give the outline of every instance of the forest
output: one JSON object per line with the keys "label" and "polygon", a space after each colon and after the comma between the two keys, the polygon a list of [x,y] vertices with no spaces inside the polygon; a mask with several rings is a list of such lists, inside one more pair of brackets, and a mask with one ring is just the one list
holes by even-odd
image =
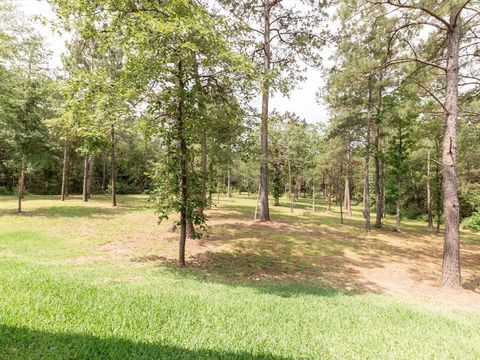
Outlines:
{"label": "forest", "polygon": [[[0,0],[0,359],[421,359],[474,359],[480,357],[480,0]],[[293,110],[281,111],[276,105],[280,97],[288,109],[293,95],[307,80],[315,82],[316,101],[326,110],[319,118],[306,118]],[[48,32],[62,40],[60,64],[55,66]],[[32,9],[46,11],[50,16],[25,14]]]}

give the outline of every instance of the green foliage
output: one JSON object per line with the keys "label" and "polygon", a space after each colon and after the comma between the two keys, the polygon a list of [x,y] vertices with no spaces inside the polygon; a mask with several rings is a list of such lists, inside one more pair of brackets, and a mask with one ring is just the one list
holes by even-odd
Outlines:
{"label": "green foliage", "polygon": [[478,212],[474,212],[472,215],[466,218],[462,221],[462,227],[468,229],[474,230],[476,231],[480,231],[480,213]]}

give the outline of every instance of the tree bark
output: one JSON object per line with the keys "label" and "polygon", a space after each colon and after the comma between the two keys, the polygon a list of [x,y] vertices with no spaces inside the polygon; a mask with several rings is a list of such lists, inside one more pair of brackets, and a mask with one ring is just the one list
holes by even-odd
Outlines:
{"label": "tree bark", "polygon": [[448,32],[446,86],[445,106],[446,112],[444,125],[443,156],[442,166],[443,174],[444,214],[445,222],[444,245],[441,286],[444,288],[461,289],[460,245],[459,222],[459,205],[457,189],[456,160],[456,154],[457,150],[456,141],[456,131],[457,109],[459,77],[459,58],[460,36],[460,15],[458,10],[452,12],[450,16],[450,24],[451,28]]}
{"label": "tree bark", "polygon": [[327,203],[327,207],[326,211],[329,212],[331,211],[332,195],[332,186],[331,179],[329,179],[328,184],[328,190]]}
{"label": "tree bark", "polygon": [[428,227],[431,228],[433,227],[432,206],[431,184],[431,155],[430,150],[428,150],[427,159],[427,202],[428,222]]}
{"label": "tree bark", "polygon": [[400,232],[400,210],[401,208],[400,197],[398,197],[396,203],[396,231],[399,232]]}
{"label": "tree bark", "polygon": [[379,151],[380,129],[377,123],[376,130],[376,134],[374,144],[374,155],[375,177],[375,189],[376,211],[376,215],[375,228],[382,228],[383,204],[383,199],[381,191],[380,180],[381,173],[380,164],[380,149]]}
{"label": "tree bark", "polygon": [[368,89],[368,98],[367,121],[366,146],[365,160],[364,181],[364,207],[365,229],[367,233],[371,232],[370,218],[369,183],[369,173],[370,151],[370,135],[371,131],[372,93],[372,89],[371,80],[369,80]]}
{"label": "tree bark", "polygon": [[231,173],[230,166],[227,171],[227,194],[228,198],[230,198],[232,197],[231,190]]}
{"label": "tree bark", "polygon": [[268,188],[268,127],[269,105],[269,91],[270,89],[268,77],[270,70],[271,63],[270,42],[270,1],[266,1],[264,4],[264,35],[264,54],[263,75],[264,77],[262,89],[262,104],[261,127],[261,148],[260,171],[260,178],[261,208],[261,216],[260,221],[270,221],[269,205],[269,201],[268,197],[269,193]]}
{"label": "tree bark", "polygon": [[87,183],[87,194],[89,200],[91,197],[91,191],[93,174],[94,166],[94,158],[93,156],[89,162],[88,172]]}
{"label": "tree bark", "polygon": [[102,191],[106,192],[106,186],[107,160],[107,156],[105,150],[102,155],[102,178],[101,187]]}
{"label": "tree bark", "polygon": [[62,178],[61,191],[61,201],[65,201],[66,194],[67,188],[67,184],[68,180],[67,176],[68,160],[68,142],[66,139],[64,143],[63,160]]}
{"label": "tree bark", "polygon": [[22,163],[21,171],[20,169],[20,174],[18,184],[18,211],[19,213],[22,212],[22,201],[24,197],[24,193],[25,173],[25,167]]}
{"label": "tree bark", "polygon": [[[437,161],[435,169],[436,183],[437,188],[435,197],[436,199],[436,233],[438,234],[440,233],[441,217],[442,212],[441,209],[442,202],[440,189],[442,185],[442,181],[440,173],[441,173],[439,164]],[[438,151],[438,146],[437,149]]]}
{"label": "tree bark", "polygon": [[[201,162],[200,166],[201,168],[200,185],[200,189],[201,195],[204,200],[204,204],[200,205],[199,212],[202,216],[204,214],[205,206],[207,203],[206,195],[207,171],[208,164],[207,151],[207,131],[204,120],[202,123],[203,127],[200,138],[201,156],[200,160]],[[203,93],[203,90],[201,84],[199,72],[199,65],[198,60],[196,54],[194,54],[194,66],[195,86],[199,93]],[[203,115],[205,112],[205,105],[203,101],[199,101],[199,108]]]}
{"label": "tree bark", "polygon": [[351,157],[350,142],[350,138],[348,142],[347,155],[347,167],[345,176],[345,180],[344,201],[344,207],[350,217],[352,216],[351,200],[349,179],[351,166]]}
{"label": "tree bark", "polygon": [[187,231],[187,221],[189,220],[187,217],[188,195],[187,191],[188,163],[187,145],[184,134],[183,112],[184,104],[183,94],[184,88],[182,62],[180,61],[178,65],[178,87],[180,97],[178,106],[177,129],[177,137],[179,149],[180,179],[180,227],[179,250],[178,264],[181,268],[185,266],[185,251]]}
{"label": "tree bark", "polygon": [[111,195],[112,207],[116,207],[117,205],[116,192],[116,165],[115,138],[115,127],[113,123],[111,125]]}
{"label": "tree bark", "polygon": [[289,192],[290,208],[292,215],[293,213],[293,204],[292,187],[291,169],[291,163],[289,158],[288,160],[288,168],[289,186]]}
{"label": "tree bark", "polygon": [[87,186],[88,181],[89,161],[89,154],[85,155],[84,164],[84,173],[83,184],[82,201],[84,202],[88,202],[88,184]]}
{"label": "tree bark", "polygon": [[294,188],[294,201],[297,202],[298,202],[299,198],[299,194],[301,189],[301,178],[297,176]]}

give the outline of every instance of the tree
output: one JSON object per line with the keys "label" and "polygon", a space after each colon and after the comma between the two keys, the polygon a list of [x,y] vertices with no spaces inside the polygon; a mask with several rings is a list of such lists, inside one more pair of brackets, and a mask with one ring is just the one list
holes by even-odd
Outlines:
{"label": "tree", "polygon": [[[439,103],[444,114],[445,119],[443,141],[443,154],[442,158],[444,215],[445,219],[444,248],[441,285],[446,288],[461,289],[460,250],[459,217],[459,208],[456,163],[457,150],[456,139],[456,125],[458,113],[458,96],[461,76],[469,82],[477,82],[476,71],[469,66],[474,58],[474,53],[478,49],[477,30],[480,25],[478,12],[471,0],[442,1],[438,3],[390,0],[386,1],[366,0],[366,6],[376,5],[385,9],[384,14],[395,10],[395,25],[389,30],[390,38],[388,50],[390,59],[378,68],[413,62],[419,66],[415,73],[427,70],[436,73],[438,83],[443,83],[443,97],[433,88],[420,82],[418,84]],[[421,31],[426,28],[431,30],[428,42],[423,43],[419,40]],[[395,42],[403,45],[396,51],[392,51]]]}
{"label": "tree", "polygon": [[418,115],[410,109],[416,109],[414,101],[404,92],[406,91],[395,93],[384,98],[384,105],[382,111],[382,115],[388,123],[391,129],[390,133],[389,144],[387,151],[386,158],[392,183],[389,189],[391,196],[395,198],[396,204],[396,230],[400,232],[401,210],[401,205],[404,181],[407,176],[409,169],[408,161],[413,141],[411,132],[413,123]]}
{"label": "tree", "polygon": [[284,93],[288,92],[288,87],[297,79],[301,70],[298,66],[300,60],[313,59],[323,42],[318,25],[324,15],[322,11],[322,2],[317,4],[307,1],[297,1],[301,6],[290,4],[284,0],[244,0],[240,1],[224,0],[219,0],[220,4],[226,7],[235,20],[240,33],[246,37],[242,42],[253,46],[247,47],[253,58],[259,55],[261,60],[261,71],[260,90],[261,94],[260,169],[260,177],[261,221],[270,221],[269,204],[268,198],[269,194],[268,164],[269,160],[268,137],[269,111],[269,100],[271,92],[279,89]]}
{"label": "tree", "polygon": [[43,39],[20,20],[17,27],[10,29],[10,35],[14,44],[15,52],[10,52],[8,67],[2,68],[3,76],[10,80],[10,86],[6,93],[2,92],[1,100],[3,113],[1,126],[4,130],[4,138],[9,144],[12,152],[10,165],[18,175],[18,211],[22,212],[22,202],[25,191],[25,179],[28,172],[34,172],[47,159],[41,155],[48,153],[48,133],[44,123],[45,118],[53,116],[51,110],[48,105],[50,101],[49,92],[53,89],[46,67],[48,55],[44,50]]}

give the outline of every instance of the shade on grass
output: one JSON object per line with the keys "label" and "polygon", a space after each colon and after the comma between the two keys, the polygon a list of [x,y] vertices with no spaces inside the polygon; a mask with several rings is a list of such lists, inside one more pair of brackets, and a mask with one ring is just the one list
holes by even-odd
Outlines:
{"label": "shade on grass", "polygon": [[[348,292],[296,282],[242,281],[230,282],[193,274],[188,270],[175,270],[157,263],[140,263],[122,259],[107,259],[78,264],[61,260],[72,255],[60,240],[76,245],[78,253],[91,251],[91,245],[75,241],[74,231],[55,238],[48,237],[42,230],[42,221],[48,221],[48,217],[10,218],[8,229],[6,219],[0,219],[0,349],[0,359],[273,359],[341,359],[396,358],[400,359],[445,358],[471,359],[480,358],[480,319],[478,315],[459,312],[444,312],[419,305],[409,305],[383,295]],[[103,228],[111,228],[116,215],[95,218]],[[36,247],[20,246],[20,241]],[[29,220],[29,231],[22,230]],[[139,206],[137,212],[149,211]],[[54,251],[54,256],[48,256],[49,250]]]}

